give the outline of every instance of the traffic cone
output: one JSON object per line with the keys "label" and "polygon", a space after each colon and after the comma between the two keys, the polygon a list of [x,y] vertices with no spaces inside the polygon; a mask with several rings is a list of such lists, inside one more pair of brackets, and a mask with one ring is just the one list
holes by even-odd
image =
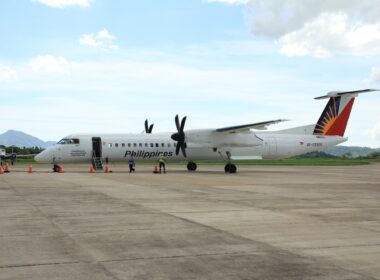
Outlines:
{"label": "traffic cone", "polygon": [[9,167],[8,163],[6,163],[4,171],[6,173],[10,173]]}
{"label": "traffic cone", "polygon": [[32,166],[29,166],[28,171],[29,174],[33,173],[33,171]]}
{"label": "traffic cone", "polygon": [[158,168],[158,167],[159,166],[155,165],[153,173],[156,174],[158,174],[159,173]]}
{"label": "traffic cone", "polygon": [[4,172],[4,171],[1,165],[0,166],[0,174],[3,174]]}
{"label": "traffic cone", "polygon": [[63,173],[63,168],[61,163],[59,166],[59,173]]}
{"label": "traffic cone", "polygon": [[90,173],[94,173],[94,169],[92,165],[90,165],[89,172]]}
{"label": "traffic cone", "polygon": [[108,164],[107,164],[105,168],[105,173],[109,173],[110,172]]}

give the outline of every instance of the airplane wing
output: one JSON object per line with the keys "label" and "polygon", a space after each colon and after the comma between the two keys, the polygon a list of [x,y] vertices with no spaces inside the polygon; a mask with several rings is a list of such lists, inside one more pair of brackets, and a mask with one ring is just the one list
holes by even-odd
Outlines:
{"label": "airplane wing", "polygon": [[288,121],[289,120],[283,119],[276,119],[278,120],[273,120],[269,121],[254,123],[241,125],[228,127],[219,128],[214,131],[219,132],[225,132],[234,133],[248,131],[251,129],[262,130],[266,130],[268,125],[276,124],[281,122]]}

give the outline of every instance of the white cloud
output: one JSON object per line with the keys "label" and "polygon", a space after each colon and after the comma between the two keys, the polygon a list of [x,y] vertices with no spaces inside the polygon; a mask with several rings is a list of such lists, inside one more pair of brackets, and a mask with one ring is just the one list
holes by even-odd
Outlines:
{"label": "white cloud", "polygon": [[347,15],[349,20],[349,24],[371,24],[379,22],[380,11],[380,7],[377,0],[336,0],[332,1],[310,0],[306,1],[302,0],[250,0],[247,5],[251,14],[252,32],[256,35],[263,35],[273,37],[277,39],[286,34],[303,28],[306,23],[313,21],[321,15],[325,13],[330,14],[337,14],[342,13]]}
{"label": "white cloud", "polygon": [[253,35],[269,37],[279,43],[281,53],[288,56],[299,56],[330,57],[337,53],[357,55],[380,54],[380,6],[378,0],[336,0],[332,1],[310,0],[306,1],[302,0],[249,0],[245,1],[233,0],[207,0],[229,3],[246,3],[247,13]]}
{"label": "white cloud", "polygon": [[113,42],[117,39],[114,35],[110,34],[108,30],[104,28],[97,33],[95,34],[91,33],[91,34],[83,34],[79,40],[80,44],[83,45],[95,48],[100,48],[106,50],[112,49],[116,49],[119,47]]}
{"label": "white cloud", "polygon": [[305,23],[303,27],[297,30],[284,35],[279,40],[281,47],[280,52],[288,56],[300,56],[311,55],[315,57],[327,57],[332,56],[333,52],[340,53],[357,55],[376,54],[380,54],[380,23],[363,25],[359,24],[354,25],[350,24],[347,14],[342,13],[332,14],[325,13],[320,15],[315,19],[309,22]]}
{"label": "white cloud", "polygon": [[4,81],[13,80],[17,78],[17,72],[11,68],[5,65],[1,64],[0,65],[0,82]]}
{"label": "white cloud", "polygon": [[368,137],[370,137],[370,139],[375,140],[380,140],[380,122],[379,120],[376,124],[365,132]]}
{"label": "white cloud", "polygon": [[66,59],[66,58],[58,56],[46,55],[41,55],[29,60],[31,61],[27,64],[33,71],[43,73],[52,74],[56,74],[69,73],[71,68],[73,68],[78,66],[80,65],[76,62],[71,62]]}
{"label": "white cloud", "polygon": [[380,83],[380,68],[378,67],[372,67],[369,80],[366,80],[370,83],[374,83],[372,84],[379,83]]}
{"label": "white cloud", "polygon": [[38,2],[45,5],[55,8],[64,8],[68,6],[75,6],[86,7],[90,6],[90,0],[33,0],[34,2]]}

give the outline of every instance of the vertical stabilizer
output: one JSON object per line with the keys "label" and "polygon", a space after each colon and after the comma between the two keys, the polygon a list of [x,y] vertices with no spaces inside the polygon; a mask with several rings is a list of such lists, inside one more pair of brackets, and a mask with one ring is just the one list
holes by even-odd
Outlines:
{"label": "vertical stabilizer", "polygon": [[313,134],[319,135],[334,136],[344,136],[344,135],[350,115],[355,99],[359,93],[374,91],[377,91],[373,89],[367,89],[363,90],[354,91],[346,92],[329,92],[327,95],[315,98],[316,99],[323,99],[330,98],[316,125]]}

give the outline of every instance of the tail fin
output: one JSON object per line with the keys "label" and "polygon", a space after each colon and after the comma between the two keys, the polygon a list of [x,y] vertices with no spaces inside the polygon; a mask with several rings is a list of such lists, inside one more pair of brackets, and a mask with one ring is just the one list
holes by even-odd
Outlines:
{"label": "tail fin", "polygon": [[330,92],[326,95],[315,98],[316,99],[321,99],[330,98],[315,127],[313,134],[319,135],[338,136],[344,136],[345,131],[354,102],[359,93],[374,91],[378,91],[373,89],[365,89],[367,90],[362,90],[346,92]]}

